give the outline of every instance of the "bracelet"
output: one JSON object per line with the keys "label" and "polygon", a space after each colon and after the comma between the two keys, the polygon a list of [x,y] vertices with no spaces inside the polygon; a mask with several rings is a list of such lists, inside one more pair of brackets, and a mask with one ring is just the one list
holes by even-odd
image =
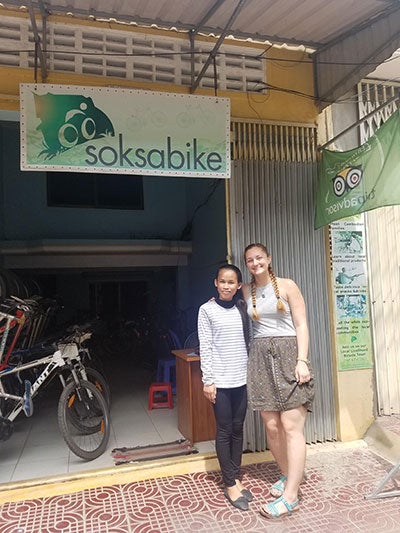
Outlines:
{"label": "bracelet", "polygon": [[306,359],[301,358],[297,358],[297,362],[301,361],[302,362],[303,362],[309,367],[310,364],[308,360]]}

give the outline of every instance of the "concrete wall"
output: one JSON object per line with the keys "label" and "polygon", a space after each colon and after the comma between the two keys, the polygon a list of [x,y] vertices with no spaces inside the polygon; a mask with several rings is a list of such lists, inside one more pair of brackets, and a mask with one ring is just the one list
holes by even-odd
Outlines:
{"label": "concrete wall", "polygon": [[194,179],[188,181],[188,208],[190,212],[189,220],[192,220],[192,239],[195,244],[190,260],[190,272],[188,292],[192,300],[192,307],[188,312],[188,319],[192,329],[197,328],[197,310],[200,305],[216,294],[213,282],[217,268],[222,263],[226,262],[226,231],[225,208],[225,180]]}
{"label": "concrete wall", "polygon": [[[225,260],[226,248],[226,238],[224,180],[153,177],[143,177],[144,199],[144,211],[116,209],[75,208],[49,207],[47,203],[46,174],[42,172],[22,172],[19,168],[19,124],[4,121],[0,126],[0,241],[30,241],[46,239],[66,240],[70,243],[82,239],[101,240],[157,239],[184,240],[191,241],[194,254],[188,266],[177,266],[172,274],[159,269],[142,274],[149,282],[149,305],[158,310],[160,315],[176,323],[178,315],[184,317],[184,321],[177,326],[185,332],[195,329],[198,307],[214,293],[211,281],[218,264]],[[81,271],[90,267],[87,259],[82,259],[81,270],[68,272],[49,271],[38,274],[53,291],[61,298],[64,308],[60,315],[60,323],[73,318],[77,309],[89,309],[89,280],[82,278]],[[49,273],[56,279],[49,285],[47,277]]]}
{"label": "concrete wall", "polygon": [[[266,62],[266,79],[260,81],[269,83],[275,89],[257,93],[250,93],[239,91],[230,92],[218,90],[218,95],[231,98],[232,117],[254,119],[265,119],[277,121],[293,121],[307,123],[315,123],[318,111],[313,101],[309,96],[313,94],[314,89],[313,66],[307,55],[301,47],[273,47],[260,43],[249,43],[226,39],[225,44],[241,47],[245,46],[249,47],[249,54],[261,56]],[[157,91],[164,91],[189,94],[189,87],[175,84],[135,81],[120,77],[85,75],[72,72],[58,72],[50,69],[45,83],[52,84],[124,87]],[[122,30],[144,38],[144,34],[173,37],[189,45],[188,35],[173,31],[169,32],[150,28],[138,28],[103,22],[81,20],[77,18],[57,17],[50,15],[47,20],[48,24],[58,24],[72,27],[89,28],[99,30],[110,35]],[[33,69],[10,67],[4,64],[0,68],[0,109],[19,111],[19,83],[32,83],[34,79]],[[0,7],[0,17],[11,17],[29,19],[29,13]],[[214,89],[199,88],[195,94],[214,95]],[[196,43],[207,41],[215,44],[215,39],[196,35]],[[37,81],[41,83],[39,68]],[[250,85],[256,83],[248,81]]]}
{"label": "concrete wall", "polygon": [[186,187],[185,180],[180,178],[149,177],[143,178],[144,199],[145,209],[140,211],[117,209],[74,208],[52,207],[47,206],[46,172],[22,172],[19,168],[19,128],[17,124],[7,123],[1,127],[3,134],[3,141],[0,147],[0,156],[3,160],[2,173],[3,200],[1,209],[4,220],[4,238],[9,240],[56,239],[78,238],[83,239],[140,239],[161,238],[178,240],[186,224]]}

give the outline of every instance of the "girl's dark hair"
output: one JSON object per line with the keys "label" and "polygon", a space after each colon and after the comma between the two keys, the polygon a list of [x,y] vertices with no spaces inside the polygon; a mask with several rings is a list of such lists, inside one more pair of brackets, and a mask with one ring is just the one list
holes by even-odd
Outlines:
{"label": "girl's dark hair", "polygon": [[237,266],[232,264],[227,263],[222,265],[218,268],[218,269],[215,275],[215,279],[218,279],[219,274],[221,270],[230,270],[236,273],[237,277],[239,283],[242,283],[242,275],[241,271]]}
{"label": "girl's dark hair", "polygon": [[[277,298],[277,311],[286,311],[286,307],[281,298],[279,288],[277,283],[276,276],[272,268],[271,264],[268,265],[268,271],[276,298]],[[250,283],[250,290],[252,301],[253,311],[252,316],[253,320],[259,320],[259,315],[256,308],[256,285],[254,276],[252,276]],[[244,254],[244,258],[246,262],[246,255],[247,251],[253,248],[259,248],[269,257],[270,255],[265,245],[261,243],[253,243],[248,245],[245,249]]]}

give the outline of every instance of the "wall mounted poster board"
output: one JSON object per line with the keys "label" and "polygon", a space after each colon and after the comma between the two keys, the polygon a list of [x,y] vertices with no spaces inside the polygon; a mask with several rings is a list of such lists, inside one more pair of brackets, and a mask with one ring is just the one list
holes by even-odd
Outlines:
{"label": "wall mounted poster board", "polygon": [[350,370],[372,368],[372,343],[368,291],[365,228],[363,215],[358,215],[331,224],[332,253],[332,270],[334,294],[336,340],[338,355],[338,370]]}

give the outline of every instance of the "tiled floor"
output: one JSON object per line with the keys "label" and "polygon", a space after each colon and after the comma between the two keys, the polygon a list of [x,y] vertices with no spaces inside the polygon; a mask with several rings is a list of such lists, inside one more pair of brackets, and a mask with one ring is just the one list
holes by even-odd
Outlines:
{"label": "tiled floor", "polygon": [[396,435],[400,438],[400,415],[392,415],[390,416],[383,416],[379,417],[379,425],[384,429],[388,430]]}
{"label": "tiled floor", "polygon": [[[259,506],[269,499],[268,488],[277,478],[276,466],[271,461],[243,466],[243,482],[255,495],[248,512],[238,511],[229,504],[222,493],[220,472],[214,471],[174,475],[173,464],[167,477],[87,489],[69,494],[5,503],[0,507],[0,533],[167,533],[212,532],[259,533],[267,531],[279,533],[400,533],[400,496],[378,499],[367,499],[394,466],[381,458],[372,447],[364,444],[353,447],[342,444],[328,443],[308,446],[307,478],[302,488],[303,496],[299,511],[277,521],[268,521],[259,514]],[[152,377],[126,372],[124,376],[119,376],[115,387],[115,376],[110,375],[112,387],[112,438],[107,451],[100,459],[86,463],[71,454],[60,436],[56,419],[56,400],[51,393],[35,402],[36,412],[31,419],[20,418],[17,422],[14,434],[10,440],[0,444],[0,481],[6,482],[113,466],[110,450],[116,446],[131,446],[175,440],[181,436],[177,429],[176,408],[147,411],[147,389]],[[381,426],[400,436],[400,416],[380,417]],[[384,489],[397,491],[400,475],[398,471],[395,480],[389,480]],[[199,444],[200,451],[214,451],[214,442]]]}
{"label": "tiled floor", "polygon": [[[22,412],[15,422],[14,433],[8,441],[0,443],[0,483],[101,468],[112,467],[114,463],[110,451],[116,447],[129,447],[173,441],[183,437],[177,428],[177,411],[174,400],[174,409],[158,409],[148,410],[148,385],[153,380],[150,374],[143,372],[114,372],[110,369],[108,373],[112,396],[111,419],[111,435],[107,451],[95,461],[86,462],[74,455],[65,444],[58,427],[57,418],[57,405],[60,388],[58,382],[53,382],[48,390],[34,400],[34,415],[27,419]],[[213,442],[196,443],[197,448],[202,452],[215,450]]]}
{"label": "tiled floor", "polygon": [[255,498],[247,512],[236,510],[227,501],[221,492],[219,472],[207,472],[174,476],[86,490],[73,494],[43,498],[4,504],[0,510],[0,533],[167,533],[212,532],[259,533],[263,532],[290,533],[300,532],[317,533],[392,533],[400,531],[400,498],[395,498],[369,500],[364,497],[370,494],[390,466],[366,447],[354,448],[343,448],[339,447],[308,456],[307,469],[308,477],[302,488],[303,494],[299,511],[279,520],[264,519],[258,512],[260,506],[268,498],[268,486],[276,480],[277,472],[273,462],[244,466],[244,483],[253,493]]}

